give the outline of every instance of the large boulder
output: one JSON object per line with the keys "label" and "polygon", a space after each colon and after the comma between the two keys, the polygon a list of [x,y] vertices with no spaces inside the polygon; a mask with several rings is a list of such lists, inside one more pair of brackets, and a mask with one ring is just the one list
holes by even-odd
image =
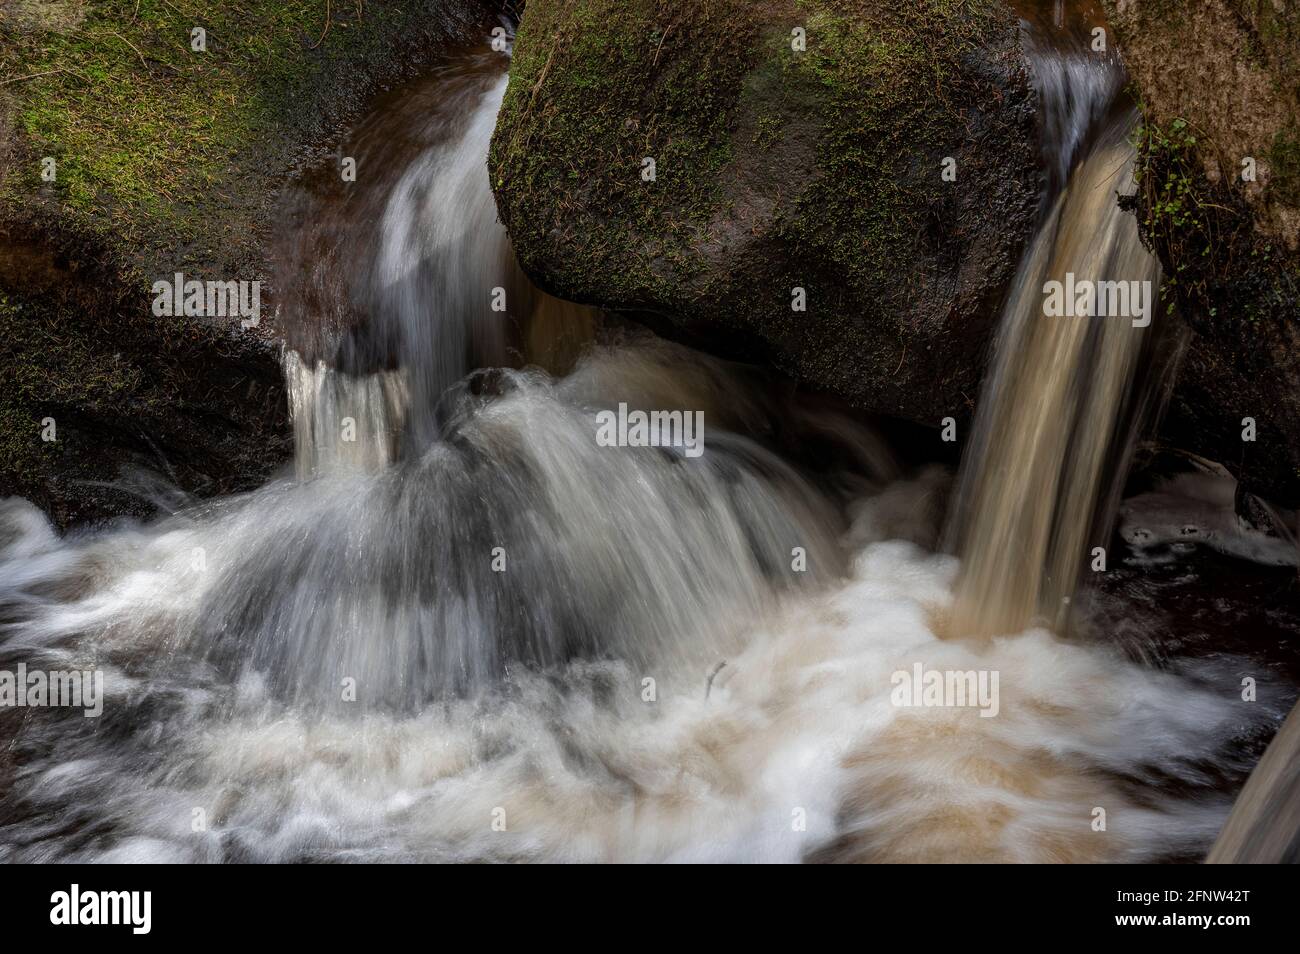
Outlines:
{"label": "large boulder", "polygon": [[[105,485],[133,466],[159,472],[188,493],[224,493],[258,484],[285,459],[290,446],[274,325],[273,249],[283,184],[331,149],[339,134],[383,89],[434,63],[448,45],[485,39],[501,5],[491,0],[371,0],[364,4],[260,0],[204,5],[68,0],[11,0],[0,5],[0,360],[0,496],[16,493],[38,502],[63,525],[149,507],[142,501]],[[262,281],[264,322],[243,330],[240,319],[153,315],[151,285],[178,272],[201,281]]]}
{"label": "large boulder", "polygon": [[511,78],[488,162],[499,209],[524,270],[544,289],[561,297],[629,312],[669,333],[734,356],[762,360],[864,408],[928,423],[967,413],[978,391],[990,336],[1022,249],[1033,230],[1039,186],[1034,103],[1013,14],[1003,3],[875,0],[739,0],[670,4],[649,0],[530,0],[515,44]]}
{"label": "large boulder", "polygon": [[[500,210],[526,272],[556,295],[622,310],[705,347],[766,362],[871,411],[932,423],[973,406],[1005,290],[1033,224],[1038,184],[1034,104],[1012,12],[996,2],[899,4],[880,0],[783,0],[759,5],[728,0],[670,8],[650,0],[531,0],[517,40],[512,75],[489,163]],[[1139,193],[1126,202],[1165,269],[1171,301],[1193,332],[1162,427],[1164,442],[1225,462],[1248,489],[1287,504],[1300,502],[1300,352],[1297,330],[1300,136],[1296,109],[1299,6],[1252,0],[1109,0],[1107,8],[1146,116],[1139,139]],[[795,287],[807,291],[807,311],[790,308]],[[1241,181],[1244,158],[1254,159],[1255,182]],[[940,176],[946,157],[955,160],[956,182]],[[795,30],[803,30],[806,49],[791,48]]]}

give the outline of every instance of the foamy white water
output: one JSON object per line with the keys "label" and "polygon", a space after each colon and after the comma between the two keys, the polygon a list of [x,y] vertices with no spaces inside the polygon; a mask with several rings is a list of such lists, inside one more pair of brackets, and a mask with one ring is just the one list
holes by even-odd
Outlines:
{"label": "foamy white water", "polygon": [[[1285,690],[1242,701],[1239,674],[1261,667],[1230,655],[1151,667],[1126,659],[1101,632],[1066,640],[1039,628],[974,643],[950,638],[958,559],[936,551],[951,478],[940,469],[907,474],[870,429],[745,370],[644,336],[609,337],[561,379],[533,369],[471,372],[474,354],[497,355],[505,337],[487,292],[518,278],[491,206],[482,160],[502,86],[475,74],[455,87],[461,123],[436,115],[438,137],[384,187],[381,240],[359,269],[361,292],[399,366],[361,374],[285,357],[298,445],[297,474],[240,497],[192,503],[167,517],[60,537],[29,502],[0,503],[0,668],[102,669],[108,695],[100,719],[55,708],[0,710],[0,861],[562,860],[567,861],[1129,861],[1201,857],[1226,817],[1231,783],[1283,713]],[[620,406],[703,413],[705,454],[693,459],[676,448],[599,446],[596,413]],[[897,677],[921,671],[997,674],[996,716],[988,708],[899,705]],[[548,326],[582,330],[587,319],[550,317]],[[1171,634],[1155,629],[1139,636],[1157,646]],[[1093,103],[1062,101],[1063,117]]]}
{"label": "foamy white water", "polygon": [[[751,437],[782,412],[727,366],[648,339],[599,349],[568,379],[518,374],[498,397],[466,397],[446,440],[415,463],[301,483],[286,482],[150,524],[60,541],[28,504],[7,503],[0,597],[6,620],[0,663],[106,669],[108,698],[100,721],[51,710],[30,713],[18,733],[13,782],[3,801],[0,857],[10,860],[546,859],[551,860],[1136,860],[1204,850],[1228,809],[1214,774],[1239,770],[1237,742],[1281,715],[1275,707],[1239,702],[1231,662],[1181,675],[1141,668],[1102,645],[1064,642],[1041,630],[978,647],[936,637],[951,603],[956,559],[932,552],[948,480],[940,470],[900,481],[881,445],[850,422],[789,408],[784,428],[838,442],[846,470],[817,483]],[[706,411],[708,452],[695,461],[668,449],[598,447],[594,411],[618,398],[656,407],[668,394]],[[894,706],[892,675],[920,663],[927,669],[999,671],[1000,713]],[[808,571],[790,568],[794,546],[808,549]],[[502,544],[507,570],[492,571],[490,547]],[[1107,810],[1107,831],[1091,830],[1096,807]],[[357,702],[342,700],[347,678],[355,679]]]}

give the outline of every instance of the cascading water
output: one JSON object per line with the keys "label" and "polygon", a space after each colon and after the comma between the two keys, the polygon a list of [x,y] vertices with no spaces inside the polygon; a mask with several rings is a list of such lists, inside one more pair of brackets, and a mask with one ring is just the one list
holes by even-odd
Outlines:
{"label": "cascading water", "polygon": [[[0,860],[1136,860],[1197,858],[1216,834],[1255,740],[1280,717],[1283,701],[1242,708],[1217,689],[1241,664],[1227,653],[1142,667],[1104,641],[1063,640],[1042,628],[985,643],[947,638],[959,561],[936,551],[948,478],[937,468],[904,476],[874,434],[841,412],[775,387],[761,375],[642,335],[606,335],[563,377],[536,369],[460,372],[500,358],[511,332],[489,310],[490,290],[519,280],[486,209],[485,134],[500,94],[500,67],[472,57],[438,78],[453,106],[431,110],[419,94],[388,109],[431,134],[348,201],[358,217],[313,217],[309,281],[299,294],[330,332],[286,354],[299,448],[298,474],[242,496],[193,504],[163,519],[59,537],[32,504],[10,499],[0,507],[0,667],[97,668],[106,674],[103,716],[53,708],[0,711]],[[1078,172],[1021,276],[1022,286],[1067,263],[1101,273],[1135,255],[1108,211],[1114,181],[1099,160]],[[596,412],[623,404],[704,412],[706,453],[692,458],[676,447],[600,447]],[[1000,673],[997,719],[972,709],[898,705],[894,677],[917,668]],[[1112,439],[1065,395],[1052,406],[1093,449]],[[1079,331],[1060,363],[1129,350]],[[1056,478],[1063,501],[1081,499],[1101,478]],[[1001,460],[1017,442],[992,431],[983,460]],[[1032,321],[1012,305],[1012,327],[1039,354]],[[1150,613],[1141,639],[1166,640],[1169,619]],[[1109,831],[1093,830],[1094,807],[1106,806]],[[1056,452],[1042,433],[1022,453]],[[1004,506],[980,490],[970,506]],[[1122,360],[1101,382],[1126,378]]]}
{"label": "cascading water", "polygon": [[[439,437],[443,394],[472,369],[510,364],[512,315],[528,324],[532,336],[514,347],[548,369],[564,368],[564,342],[591,339],[591,310],[553,299],[531,286],[519,270],[482,167],[506,86],[501,53],[477,51],[460,55],[410,95],[363,126],[350,149],[361,181],[321,200],[309,191],[299,198],[301,221],[289,241],[281,281],[290,288],[289,343],[285,366],[300,478],[342,467],[376,472],[402,455],[416,457]],[[539,348],[534,339],[543,334],[547,343]],[[304,360],[297,347],[316,357]]]}
{"label": "cascading water", "polygon": [[[1055,49],[1032,31],[1028,46],[1041,102],[1047,170],[1044,222],[1026,254],[1009,297],[962,472],[951,535],[963,563],[951,625],[953,634],[977,636],[1016,633],[1037,619],[1061,629],[1068,623],[1071,596],[1093,545],[1109,539],[1109,523],[1143,407],[1139,373],[1153,353],[1160,271],[1158,262],[1142,246],[1133,217],[1121,212],[1115,196],[1133,192],[1131,132],[1137,117],[1116,102],[1124,75],[1119,65],[1081,51]],[[1070,314],[1047,314],[1049,281],[1058,283]],[[1076,288],[1089,290],[1082,313],[1075,314]],[[1124,306],[1107,315],[1106,306],[1117,303]]]}

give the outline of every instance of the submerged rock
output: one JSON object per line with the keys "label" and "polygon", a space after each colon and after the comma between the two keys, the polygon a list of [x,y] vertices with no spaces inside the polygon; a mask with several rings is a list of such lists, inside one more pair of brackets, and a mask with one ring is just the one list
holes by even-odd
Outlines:
{"label": "submerged rock", "polygon": [[937,425],[945,415],[963,416],[977,394],[989,338],[1022,248],[1033,230],[1039,188],[1034,109],[1014,16],[1003,4],[845,0],[662,4],[649,0],[531,0],[517,38],[511,80],[488,161],[499,206],[524,270],[542,287],[555,295],[634,313],[662,331],[735,356],[766,361],[791,375],[872,410]]}

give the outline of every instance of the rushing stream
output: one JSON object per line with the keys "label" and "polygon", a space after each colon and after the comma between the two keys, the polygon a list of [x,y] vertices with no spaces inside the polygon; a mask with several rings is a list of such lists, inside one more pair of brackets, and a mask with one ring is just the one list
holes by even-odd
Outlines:
{"label": "rushing stream", "polygon": [[[299,457],[293,472],[248,495],[185,504],[154,520],[59,536],[27,501],[0,504],[0,668],[102,669],[106,694],[101,717],[53,708],[3,711],[0,733],[0,861],[600,860],[1126,861],[1198,859],[1211,845],[1238,786],[1293,698],[1286,673],[1237,645],[1193,652],[1155,596],[1110,589],[1081,600],[1067,636],[1052,633],[1052,606],[1070,595],[1111,483],[1117,494],[1130,439],[1124,420],[1147,360],[1133,324],[1028,320],[1046,273],[1159,281],[1112,199],[1126,175],[1128,116],[1112,108],[1121,80],[1104,70],[1085,94],[1070,64],[1040,53],[1040,92],[1056,82],[1078,108],[1052,112],[1043,135],[1064,166],[1045,197],[1043,231],[1026,257],[957,502],[963,558],[943,552],[951,476],[940,467],[907,468],[861,419],[746,369],[622,328],[594,332],[592,315],[527,288],[494,215],[483,159],[504,86],[504,56],[469,54],[362,126],[360,146],[386,170],[343,208],[303,197],[312,225],[290,244],[288,267],[308,274],[285,357]],[[680,447],[605,447],[596,440],[601,410],[702,411],[705,453]],[[920,671],[996,673],[995,694],[977,707],[899,705],[896,674]],[[489,308],[495,287],[527,303],[520,328]],[[576,365],[544,350],[561,337],[589,341]],[[1260,702],[1241,702],[1242,674],[1259,678]],[[1037,380],[1032,370],[1078,368],[1081,378]]]}

